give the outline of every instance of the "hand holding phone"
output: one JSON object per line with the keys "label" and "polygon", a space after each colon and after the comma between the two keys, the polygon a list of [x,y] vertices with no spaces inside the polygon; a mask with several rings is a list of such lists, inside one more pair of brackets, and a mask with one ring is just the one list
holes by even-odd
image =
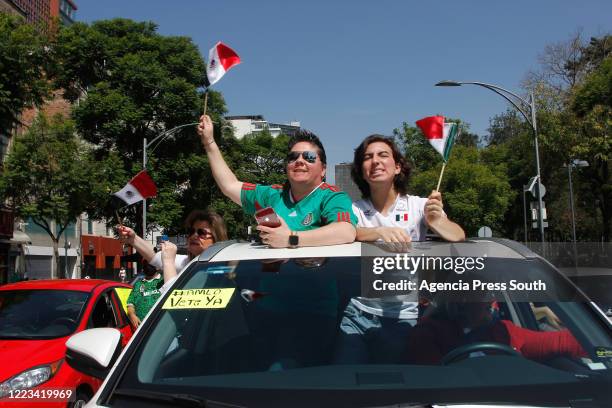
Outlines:
{"label": "hand holding phone", "polygon": [[281,226],[281,222],[280,219],[272,207],[266,207],[255,212],[255,217],[258,224],[264,226],[275,228]]}

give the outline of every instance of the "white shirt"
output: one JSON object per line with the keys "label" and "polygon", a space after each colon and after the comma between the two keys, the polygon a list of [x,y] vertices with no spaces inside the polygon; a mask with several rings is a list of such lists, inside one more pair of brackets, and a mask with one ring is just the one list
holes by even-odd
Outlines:
{"label": "white shirt", "polygon": [[[375,227],[397,227],[404,228],[413,241],[425,240],[428,227],[425,222],[424,209],[428,199],[416,196],[398,194],[397,198],[385,216],[377,210],[369,199],[363,199],[353,203],[352,209],[358,219],[358,227],[370,228]],[[418,303],[404,300],[408,295],[385,298],[371,298],[357,297],[350,300],[361,311],[380,316],[395,317],[401,319],[416,319],[418,315]]]}
{"label": "white shirt", "polygon": [[358,227],[397,227],[404,228],[411,237],[412,241],[418,241],[425,240],[427,229],[424,213],[425,205],[428,199],[416,196],[398,194],[397,198],[389,210],[386,216],[377,211],[369,199],[363,199],[353,203],[352,209],[358,219]]}

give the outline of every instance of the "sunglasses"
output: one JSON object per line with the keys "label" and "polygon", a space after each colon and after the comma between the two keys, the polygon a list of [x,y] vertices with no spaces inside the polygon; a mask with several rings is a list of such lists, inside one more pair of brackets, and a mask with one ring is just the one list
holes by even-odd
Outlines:
{"label": "sunglasses", "polygon": [[287,158],[287,162],[291,163],[292,162],[296,161],[300,156],[306,161],[311,164],[316,162],[317,157],[317,153],[313,151],[301,151],[303,152],[296,151],[292,151],[288,153]]}
{"label": "sunglasses", "polygon": [[204,229],[198,228],[199,229],[192,228],[190,228],[186,231],[188,236],[190,236],[194,234],[195,233],[197,233],[198,236],[202,238],[205,238],[209,236],[212,236],[212,233],[209,231]]}

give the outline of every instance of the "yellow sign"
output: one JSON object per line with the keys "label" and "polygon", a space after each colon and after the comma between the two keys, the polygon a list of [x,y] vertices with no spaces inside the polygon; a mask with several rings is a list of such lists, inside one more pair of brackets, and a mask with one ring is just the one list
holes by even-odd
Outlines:
{"label": "yellow sign", "polygon": [[115,290],[116,293],[121,302],[121,304],[127,315],[127,301],[132,289],[130,288],[117,287]]}
{"label": "yellow sign", "polygon": [[161,309],[221,309],[227,307],[230,299],[234,292],[235,288],[210,288],[206,289],[196,289],[174,290],[166,300]]}

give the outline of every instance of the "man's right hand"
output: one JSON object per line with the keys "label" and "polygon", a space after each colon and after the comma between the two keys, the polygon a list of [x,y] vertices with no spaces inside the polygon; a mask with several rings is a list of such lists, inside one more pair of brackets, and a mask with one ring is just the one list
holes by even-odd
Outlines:
{"label": "man's right hand", "polygon": [[398,227],[377,227],[376,230],[380,239],[381,239],[385,242],[404,243],[411,242],[411,238],[409,234],[406,233],[405,229]]}
{"label": "man's right hand", "polygon": [[208,115],[202,115],[198,126],[197,131],[200,137],[201,142],[204,148],[214,143],[215,143],[213,132],[213,126],[212,121]]}
{"label": "man's right hand", "polygon": [[119,235],[119,239],[122,243],[127,244],[131,246],[133,246],[136,235],[134,230],[128,227],[123,225],[119,225],[118,227],[117,225],[117,231]]}

